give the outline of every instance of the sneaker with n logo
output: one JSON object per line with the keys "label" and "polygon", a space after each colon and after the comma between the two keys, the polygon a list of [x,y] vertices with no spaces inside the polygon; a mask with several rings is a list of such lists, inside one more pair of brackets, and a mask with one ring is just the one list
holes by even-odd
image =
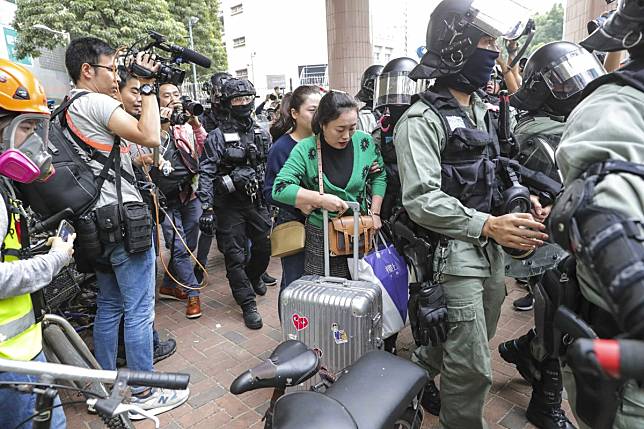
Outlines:
{"label": "sneaker with n logo", "polygon": [[[130,403],[139,407],[153,415],[157,415],[169,411],[182,405],[189,397],[189,389],[181,390],[177,390],[154,388],[147,396],[137,396],[133,395],[131,398]],[[129,418],[132,420],[143,420],[145,417],[138,414],[129,413]]]}

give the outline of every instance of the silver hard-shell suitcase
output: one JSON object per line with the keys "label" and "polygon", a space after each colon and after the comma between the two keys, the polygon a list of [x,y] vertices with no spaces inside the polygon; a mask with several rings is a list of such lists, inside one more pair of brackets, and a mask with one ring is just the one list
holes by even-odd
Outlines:
{"label": "silver hard-shell suitcase", "polygon": [[[336,374],[368,352],[382,347],[382,294],[380,286],[364,281],[356,281],[329,276],[328,214],[326,209],[323,213],[324,234],[325,276],[305,276],[297,280],[282,292],[280,303],[283,336],[285,340],[292,339],[298,340],[321,352],[322,364],[329,372]],[[359,207],[358,203],[348,202],[354,214],[354,243],[357,243]],[[354,246],[354,263],[357,268],[358,248]]]}

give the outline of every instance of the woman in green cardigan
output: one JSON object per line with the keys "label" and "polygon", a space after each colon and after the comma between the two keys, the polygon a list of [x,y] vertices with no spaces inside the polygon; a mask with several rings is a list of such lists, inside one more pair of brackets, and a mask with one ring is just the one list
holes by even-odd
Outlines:
{"label": "woman in green cardigan", "polygon": [[[369,134],[356,130],[358,106],[351,96],[343,92],[331,91],[322,98],[312,121],[313,136],[301,140],[293,149],[287,161],[275,179],[272,194],[274,200],[293,206],[308,214],[306,225],[305,274],[324,275],[322,209],[328,209],[330,218],[347,209],[346,201],[358,201],[361,205],[363,214],[367,214],[369,208],[376,228],[381,227],[380,210],[386,187],[386,176],[381,155]],[[330,257],[330,274],[334,276],[350,278],[346,257]],[[319,194],[317,142],[321,145],[324,194]],[[366,207],[370,198],[371,207]],[[372,194],[367,198],[368,189]]]}

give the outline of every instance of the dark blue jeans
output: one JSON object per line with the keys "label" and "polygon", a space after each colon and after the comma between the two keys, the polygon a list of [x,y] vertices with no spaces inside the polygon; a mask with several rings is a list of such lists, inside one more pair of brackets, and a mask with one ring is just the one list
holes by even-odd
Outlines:
{"label": "dark blue jeans", "polygon": [[[166,217],[162,225],[162,229],[166,245],[171,249],[171,259],[169,264],[169,268],[173,277],[181,283],[192,288],[198,288],[199,284],[194,272],[194,261],[183,243],[181,237],[192,253],[194,253],[199,239],[199,219],[202,213],[201,204],[196,197],[185,205],[176,208],[168,209]],[[170,278],[166,273],[163,280],[163,287],[178,287],[179,285]],[[199,291],[195,289],[188,289],[187,291],[189,296],[199,296]],[[176,230],[172,227],[170,220],[174,223]]]}
{"label": "dark blue jeans", "polygon": [[[2,407],[2,411],[0,411],[0,428],[15,428],[17,425],[33,415],[35,411],[36,398],[36,394],[21,393],[9,388],[2,388],[0,391],[0,403]],[[29,382],[38,382],[38,376],[4,372],[0,372],[0,381],[20,383]],[[51,421],[51,429],[66,429],[66,418],[62,407],[58,406],[53,411]],[[46,362],[44,355],[41,351],[32,361]],[[21,426],[21,428],[28,429],[32,428],[32,420]],[[58,395],[54,401],[54,406],[62,404]]]}
{"label": "dark blue jeans", "polygon": [[304,275],[304,269],[305,251],[298,252],[300,253],[281,258],[282,274],[280,286],[280,290],[282,291],[294,281],[298,279]]}

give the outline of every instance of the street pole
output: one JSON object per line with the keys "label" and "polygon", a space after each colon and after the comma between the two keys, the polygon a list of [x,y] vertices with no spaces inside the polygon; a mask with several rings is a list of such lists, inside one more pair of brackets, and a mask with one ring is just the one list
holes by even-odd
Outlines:
{"label": "street pole", "polygon": [[[193,25],[197,23],[200,18],[192,16],[188,19],[188,22],[190,47],[194,52],[193,30],[192,32]],[[197,101],[197,80],[196,65],[192,62],[193,84],[193,92],[194,100]]]}

